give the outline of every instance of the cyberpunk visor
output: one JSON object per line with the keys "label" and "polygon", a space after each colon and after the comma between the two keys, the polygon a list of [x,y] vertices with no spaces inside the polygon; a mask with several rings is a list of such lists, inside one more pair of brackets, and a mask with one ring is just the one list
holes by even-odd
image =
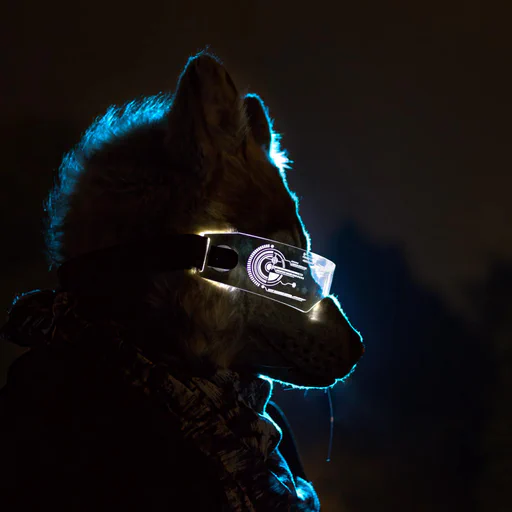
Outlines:
{"label": "cyberpunk visor", "polygon": [[321,300],[329,294],[335,267],[333,262],[314,253],[276,241],[242,233],[203,233],[213,247],[228,249],[237,253],[238,263],[231,271],[206,264],[199,274],[204,278],[270,299],[295,308],[303,312],[308,312]]}
{"label": "cyberpunk visor", "polygon": [[136,275],[196,268],[198,275],[210,281],[255,294],[276,301],[307,313],[320,301],[329,294],[335,267],[333,262],[314,253],[280,242],[238,232],[223,233],[204,233],[200,235],[184,234],[134,242],[104,249],[74,258],[62,264],[57,273],[62,289],[87,293],[104,285],[132,279]]}

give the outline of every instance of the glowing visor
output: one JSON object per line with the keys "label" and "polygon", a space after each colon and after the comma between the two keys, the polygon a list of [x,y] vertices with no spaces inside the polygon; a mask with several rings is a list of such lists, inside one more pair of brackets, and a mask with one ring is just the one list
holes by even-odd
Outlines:
{"label": "glowing visor", "polygon": [[238,256],[238,264],[232,270],[211,266],[211,259],[199,272],[203,278],[264,297],[292,307],[307,313],[321,300],[329,294],[335,267],[333,262],[321,256],[284,243],[238,232],[231,233],[202,233],[209,241],[208,248],[218,247],[235,251]]}

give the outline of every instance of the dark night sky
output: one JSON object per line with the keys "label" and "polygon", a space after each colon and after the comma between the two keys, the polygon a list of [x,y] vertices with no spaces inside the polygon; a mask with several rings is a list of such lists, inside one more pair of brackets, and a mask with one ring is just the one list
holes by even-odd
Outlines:
{"label": "dark night sky", "polygon": [[[0,221],[4,242],[1,254],[0,305],[4,310],[15,292],[53,283],[46,273],[40,233],[41,204],[63,152],[78,141],[81,131],[110,104],[172,88],[188,56],[208,44],[224,61],[240,89],[258,92],[265,100],[295,164],[288,181],[302,198],[302,215],[313,237],[313,248],[338,262],[335,291],[367,343],[367,355],[348,385],[335,391],[336,421],[333,462],[326,463],[328,420],[327,399],[318,391],[303,399],[298,391],[277,391],[277,396],[293,421],[310,475],[322,495],[325,511],[408,510],[477,510],[504,510],[505,484],[512,459],[506,382],[512,347],[512,231],[509,227],[512,213],[508,118],[510,88],[499,75],[511,58],[504,13],[485,12],[477,1],[357,2],[313,2],[301,8],[297,2],[167,2],[151,0],[129,4],[92,0],[70,4],[19,0],[8,7],[0,22],[2,167],[0,171]],[[0,348],[0,381],[15,352]]]}

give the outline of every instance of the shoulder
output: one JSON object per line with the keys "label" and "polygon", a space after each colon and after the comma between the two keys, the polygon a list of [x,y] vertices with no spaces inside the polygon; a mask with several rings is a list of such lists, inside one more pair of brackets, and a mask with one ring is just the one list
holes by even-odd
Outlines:
{"label": "shoulder", "polygon": [[127,387],[99,375],[87,375],[61,362],[57,364],[52,355],[31,353],[21,357],[11,368],[6,386],[0,392],[0,422],[2,433],[2,470],[9,474],[0,478],[0,510],[9,510],[9,496],[16,496],[16,510],[36,510],[44,504],[55,510],[106,510],[114,502],[125,510],[221,510],[224,497],[215,470],[201,454],[181,437],[179,429],[170,424],[165,413]]}

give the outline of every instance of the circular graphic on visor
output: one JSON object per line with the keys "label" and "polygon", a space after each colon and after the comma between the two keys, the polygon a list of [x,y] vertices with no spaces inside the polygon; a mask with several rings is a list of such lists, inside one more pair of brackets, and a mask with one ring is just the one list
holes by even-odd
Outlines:
{"label": "circular graphic on visor", "polygon": [[274,248],[274,245],[266,244],[254,250],[249,257],[247,264],[247,271],[252,282],[257,286],[275,286],[281,281],[283,274],[276,270],[286,268],[286,260],[284,256],[281,252]]}

